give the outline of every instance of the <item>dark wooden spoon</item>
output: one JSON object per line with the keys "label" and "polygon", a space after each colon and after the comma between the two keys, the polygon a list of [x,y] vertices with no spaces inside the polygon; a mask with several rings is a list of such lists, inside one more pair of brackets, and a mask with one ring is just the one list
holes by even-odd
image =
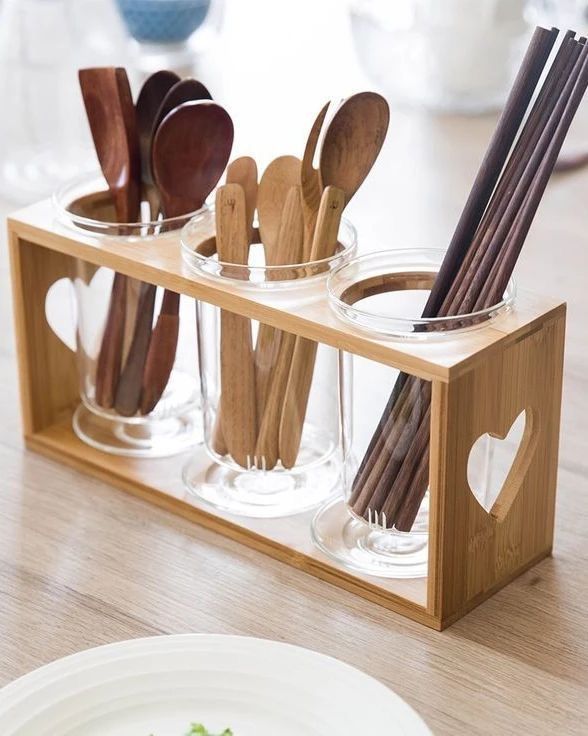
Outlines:
{"label": "dark wooden spoon", "polygon": [[[134,106],[125,69],[106,67],[79,70],[79,81],[96,152],[113,200],[118,221],[122,223],[135,222],[138,218],[140,199],[139,183],[140,177],[140,159]],[[127,279],[123,274],[115,273],[109,307],[97,362],[95,388],[95,399],[98,405],[109,408],[113,407],[122,358],[127,290]]]}
{"label": "dark wooden spoon", "polygon": [[186,102],[202,100],[212,100],[212,96],[206,86],[197,80],[192,78],[186,78],[177,82],[168,90],[159,107],[156,114],[153,119],[151,134],[152,142],[160,124],[167,115],[176,108]]}
{"label": "dark wooden spoon", "polygon": [[[201,208],[219,180],[229,160],[234,134],[233,123],[228,113],[218,104],[207,101],[185,102],[168,114],[160,124],[153,142],[152,159],[154,179],[159,190],[165,217],[175,217]],[[167,290],[164,294],[162,308],[151,337],[143,375],[140,409],[141,414],[147,414],[156,406],[167,384],[174,363],[177,344],[179,320],[179,296]]]}
{"label": "dark wooden spoon", "polygon": [[142,86],[136,102],[136,111],[141,161],[141,175],[143,194],[143,198],[149,202],[152,220],[156,220],[159,209],[159,197],[153,181],[151,166],[151,152],[154,123],[167,93],[180,81],[180,77],[173,71],[161,70],[149,76]]}

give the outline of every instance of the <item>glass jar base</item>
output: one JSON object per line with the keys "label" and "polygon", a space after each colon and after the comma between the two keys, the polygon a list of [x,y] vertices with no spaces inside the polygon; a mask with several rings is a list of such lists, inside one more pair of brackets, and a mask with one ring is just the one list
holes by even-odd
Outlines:
{"label": "glass jar base", "polygon": [[278,470],[266,471],[255,469],[238,471],[216,463],[204,471],[198,458],[189,461],[183,472],[183,479],[188,491],[202,501],[216,508],[236,515],[257,518],[273,518],[294,515],[315,508],[339,490],[341,465],[335,458],[331,457],[321,464],[316,464],[305,471],[296,471]]}
{"label": "glass jar base", "polygon": [[353,516],[344,500],[338,499],[326,504],[318,511],[313,520],[311,530],[313,541],[318,548],[332,559],[350,569],[378,577],[397,578],[417,578],[426,577],[428,561],[428,534],[422,531],[406,533],[393,530],[384,531],[372,528],[364,521]]}
{"label": "glass jar base", "polygon": [[72,421],[73,429],[78,438],[94,448],[111,454],[130,457],[163,457],[178,454],[202,441],[202,424],[199,410],[192,408],[176,416],[158,419],[145,418],[142,422],[126,422],[92,412],[85,404],[80,404],[74,413]]}

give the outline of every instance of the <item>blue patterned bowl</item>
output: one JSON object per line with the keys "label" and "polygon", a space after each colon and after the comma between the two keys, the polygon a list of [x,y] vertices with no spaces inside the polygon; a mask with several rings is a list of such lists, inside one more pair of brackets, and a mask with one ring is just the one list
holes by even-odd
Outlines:
{"label": "blue patterned bowl", "polygon": [[129,32],[131,36],[139,42],[162,43],[176,43],[185,41],[203,22],[207,14],[210,4],[210,0],[117,0],[117,5]]}

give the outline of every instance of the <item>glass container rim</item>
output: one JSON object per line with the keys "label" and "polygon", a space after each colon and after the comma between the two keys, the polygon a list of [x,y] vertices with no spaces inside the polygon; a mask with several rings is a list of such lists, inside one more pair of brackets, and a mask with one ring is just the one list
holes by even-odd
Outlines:
{"label": "glass container rim", "polygon": [[[184,225],[181,231],[180,238],[181,249],[185,259],[190,267],[199,274],[242,286],[247,286],[260,288],[273,287],[286,284],[301,284],[301,278],[277,278],[277,275],[289,272],[293,273],[308,270],[314,272],[306,276],[305,283],[311,278],[328,274],[330,265],[353,255],[357,248],[357,228],[346,218],[342,218],[340,226],[344,229],[347,243],[341,243],[342,247],[332,255],[321,259],[306,261],[300,263],[271,265],[260,265],[238,264],[215,260],[216,253],[212,255],[206,255],[199,253],[188,244],[188,233],[196,224],[200,217],[214,215],[215,208],[212,203],[207,209],[197,213]],[[206,264],[214,264],[216,272],[225,269],[233,273],[269,275],[275,275],[267,281],[259,282],[224,275],[205,268]]]}
{"label": "glass container rim", "polygon": [[[87,196],[93,193],[98,194],[108,192],[108,185],[100,170],[96,170],[93,172],[85,173],[64,182],[52,193],[51,198],[53,207],[61,220],[79,227],[87,232],[105,236],[120,237],[120,234],[108,232],[108,228],[126,228],[137,231],[144,229],[153,230],[165,227],[164,235],[174,231],[178,231],[191,219],[206,212],[210,208],[206,203],[199,209],[173,217],[147,221],[122,222],[99,220],[71,212],[67,206],[77,199],[73,196],[76,187],[102,182],[102,187],[89,192]],[[169,227],[178,224],[175,228]]]}
{"label": "glass container rim", "polygon": [[[329,301],[335,312],[360,329],[371,331],[390,336],[415,337],[420,338],[424,336],[435,337],[453,335],[488,325],[490,320],[510,309],[516,299],[516,284],[512,277],[509,279],[503,299],[495,304],[484,309],[457,315],[430,317],[431,318],[398,316],[382,314],[359,308],[340,299],[334,284],[344,271],[358,265],[385,258],[391,259],[405,255],[422,256],[428,255],[440,260],[435,266],[436,274],[447,251],[441,248],[422,248],[417,246],[409,248],[396,248],[374,251],[360,255],[335,268],[329,275],[327,281],[327,289]],[[478,319],[485,318],[480,324],[469,325],[459,329],[441,330],[430,333],[415,333],[411,330],[393,329],[394,324],[408,327],[445,324],[451,324]],[[358,324],[351,316],[353,315],[368,320],[373,320],[384,325],[390,324],[390,330]],[[393,273],[393,263],[390,263],[390,273]]]}

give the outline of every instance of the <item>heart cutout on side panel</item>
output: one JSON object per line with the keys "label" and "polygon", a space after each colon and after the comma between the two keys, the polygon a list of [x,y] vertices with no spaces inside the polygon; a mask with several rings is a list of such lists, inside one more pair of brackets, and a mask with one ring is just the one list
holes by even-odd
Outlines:
{"label": "heart cutout on side panel", "polygon": [[56,336],[74,352],[77,346],[76,331],[79,322],[77,314],[92,316],[83,324],[79,325],[81,342],[85,353],[91,357],[96,357],[100,348],[99,341],[107,312],[113,276],[111,269],[99,268],[87,285],[80,277],[73,282],[67,277],[58,280],[51,285],[45,297],[45,316],[48,324]]}
{"label": "heart cutout on side panel", "polygon": [[536,449],[539,430],[537,412],[530,407],[519,414],[507,432],[502,434],[493,430],[480,436],[472,446],[468,457],[467,478],[469,486],[476,499],[485,510],[498,521],[504,520],[522,486],[525,477]]}

